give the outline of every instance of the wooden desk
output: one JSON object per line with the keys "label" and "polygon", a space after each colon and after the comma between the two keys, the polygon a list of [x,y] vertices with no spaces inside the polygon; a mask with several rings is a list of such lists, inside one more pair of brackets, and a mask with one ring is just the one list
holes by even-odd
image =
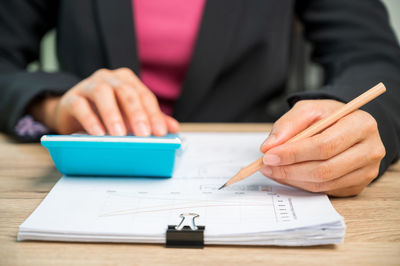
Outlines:
{"label": "wooden desk", "polygon": [[[333,205],[345,218],[347,231],[344,243],[336,246],[329,246],[301,248],[208,246],[201,250],[193,249],[166,249],[161,245],[68,243],[32,242],[16,242],[18,227],[38,205],[61,176],[54,167],[46,150],[38,144],[18,144],[5,137],[0,135],[0,265],[53,265],[76,264],[89,265],[93,264],[120,265],[163,265],[167,264],[180,265],[267,265],[282,264],[291,265],[295,264],[320,265],[400,265],[400,163],[392,167],[379,181],[367,188],[357,197],[341,199],[332,199]],[[270,125],[257,125],[253,124],[241,125],[201,124],[197,125],[185,124],[182,130],[187,131],[269,131]]]}

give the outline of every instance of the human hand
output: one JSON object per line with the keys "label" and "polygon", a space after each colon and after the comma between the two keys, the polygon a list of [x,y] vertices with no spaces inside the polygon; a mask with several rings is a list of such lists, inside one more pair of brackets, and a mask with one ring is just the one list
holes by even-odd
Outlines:
{"label": "human hand", "polygon": [[329,195],[341,197],[357,195],[378,175],[380,163],[385,155],[385,149],[380,137],[376,121],[370,114],[362,110],[358,110],[340,119],[336,123],[319,133],[311,137],[290,143],[285,142],[319,120],[329,115],[345,104],[334,100],[303,100],[296,103],[294,107],[273,124],[273,128],[270,135],[262,145],[260,149],[264,154],[263,161],[266,166],[260,170],[266,176],[280,183],[296,187],[313,192],[323,192]]}
{"label": "human hand", "polygon": [[93,135],[103,135],[107,133],[111,135],[118,136],[126,135],[128,133],[133,133],[138,136],[147,136],[151,134],[158,136],[163,136],[169,132],[174,133],[179,132],[179,123],[173,118],[161,112],[156,97],[140,80],[129,68],[120,68],[115,70],[100,69],[76,85],[60,97],[54,97],[46,98],[31,108],[34,117],[45,124],[52,129],[61,134],[69,134],[83,130]]}

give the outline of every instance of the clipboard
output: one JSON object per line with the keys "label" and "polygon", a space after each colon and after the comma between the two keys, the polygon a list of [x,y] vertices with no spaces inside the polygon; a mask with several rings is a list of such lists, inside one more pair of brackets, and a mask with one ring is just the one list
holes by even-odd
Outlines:
{"label": "clipboard", "polygon": [[41,138],[41,144],[47,148],[57,169],[64,175],[75,176],[129,176],[152,177],[171,177],[173,170],[175,159],[175,153],[181,146],[181,139],[175,134],[170,134],[163,137],[111,136],[103,136],[77,135],[46,135]]}

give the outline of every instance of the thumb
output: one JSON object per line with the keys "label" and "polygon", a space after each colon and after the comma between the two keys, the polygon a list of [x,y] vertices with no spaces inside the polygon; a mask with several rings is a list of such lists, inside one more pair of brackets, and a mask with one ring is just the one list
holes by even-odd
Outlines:
{"label": "thumb", "polygon": [[308,100],[303,103],[299,104],[299,102],[290,110],[275,122],[269,135],[265,141],[262,144],[260,148],[261,152],[265,153],[270,149],[276,146],[283,144],[318,120],[322,117],[322,111],[313,107],[314,105],[309,102]]}

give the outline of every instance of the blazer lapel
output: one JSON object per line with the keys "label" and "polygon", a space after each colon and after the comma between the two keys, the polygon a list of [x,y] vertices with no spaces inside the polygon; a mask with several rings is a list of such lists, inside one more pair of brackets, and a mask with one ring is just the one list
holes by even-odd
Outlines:
{"label": "blazer lapel", "polygon": [[201,23],[197,40],[191,62],[182,87],[182,93],[174,108],[174,116],[180,121],[186,121],[191,119],[191,114],[199,107],[209,91],[212,87],[224,61],[224,56],[228,51],[234,36],[236,27],[240,21],[241,4],[241,0],[231,0],[227,1],[217,0],[208,0],[206,3]]}
{"label": "blazer lapel", "polygon": [[116,1],[106,0],[97,0],[97,10],[100,29],[105,48],[109,68],[113,69],[121,67],[128,67],[134,70],[139,75],[139,63],[136,46],[136,39],[135,30],[132,13],[133,13],[132,5],[130,0],[120,0]]}

